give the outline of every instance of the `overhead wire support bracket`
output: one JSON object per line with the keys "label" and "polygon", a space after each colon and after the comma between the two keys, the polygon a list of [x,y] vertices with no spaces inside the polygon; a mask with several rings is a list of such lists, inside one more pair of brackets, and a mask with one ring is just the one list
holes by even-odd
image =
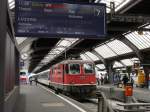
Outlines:
{"label": "overhead wire support bracket", "polygon": [[129,15],[125,14],[127,15],[123,14],[116,14],[115,9],[115,3],[114,2],[110,2],[110,14],[108,14],[107,21],[107,22],[111,21],[116,22],[125,22],[140,23],[149,23],[150,21],[150,15],[145,15],[133,14],[131,15],[127,14]]}
{"label": "overhead wire support bracket", "polygon": [[115,14],[115,2],[110,2],[110,13],[111,17],[110,15],[111,19]]}
{"label": "overhead wire support bracket", "polygon": [[139,23],[146,23],[150,22],[150,14],[149,16],[147,15],[130,15],[120,14],[116,14],[111,17],[111,21],[118,22],[126,22]]}

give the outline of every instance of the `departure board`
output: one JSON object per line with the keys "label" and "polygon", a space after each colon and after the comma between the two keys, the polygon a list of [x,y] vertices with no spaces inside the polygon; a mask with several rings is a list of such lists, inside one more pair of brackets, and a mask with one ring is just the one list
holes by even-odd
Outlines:
{"label": "departure board", "polygon": [[105,20],[106,8],[105,4],[98,4],[78,3],[66,2],[59,0],[16,0],[16,6],[15,11],[16,9],[15,16],[15,36],[20,37],[47,37],[51,38],[56,37],[71,37],[96,38],[101,38],[105,36],[106,35],[105,24]]}

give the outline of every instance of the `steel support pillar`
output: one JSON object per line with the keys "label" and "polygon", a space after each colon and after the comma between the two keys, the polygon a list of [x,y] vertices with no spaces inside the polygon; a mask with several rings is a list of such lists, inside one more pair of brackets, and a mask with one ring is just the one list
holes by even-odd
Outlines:
{"label": "steel support pillar", "polygon": [[104,66],[106,62],[104,58],[98,53],[94,50],[93,50],[90,52],[94,54],[103,62]]}
{"label": "steel support pillar", "polygon": [[148,59],[144,58],[144,59],[141,63],[143,67],[145,75],[145,84],[148,89],[149,84],[149,80],[150,68],[150,59]]}
{"label": "steel support pillar", "polygon": [[107,64],[105,65],[108,75],[108,80],[110,84],[113,84],[113,62],[107,62]]}
{"label": "steel support pillar", "polygon": [[4,89],[4,85],[5,71],[5,50],[6,42],[6,38],[7,26],[6,28],[7,22],[7,0],[0,0],[0,112],[4,112],[4,91],[5,93]]}

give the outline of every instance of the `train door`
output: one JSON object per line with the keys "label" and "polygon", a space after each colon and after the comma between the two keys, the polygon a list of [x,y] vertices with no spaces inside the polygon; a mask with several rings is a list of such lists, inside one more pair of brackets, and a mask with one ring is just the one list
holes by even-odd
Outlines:
{"label": "train door", "polygon": [[63,82],[63,65],[61,64],[60,63],[57,67],[57,72],[58,78],[58,82],[62,84]]}
{"label": "train door", "polygon": [[62,83],[64,84],[64,80],[65,70],[65,66],[66,65],[62,64],[62,81],[63,79]]}

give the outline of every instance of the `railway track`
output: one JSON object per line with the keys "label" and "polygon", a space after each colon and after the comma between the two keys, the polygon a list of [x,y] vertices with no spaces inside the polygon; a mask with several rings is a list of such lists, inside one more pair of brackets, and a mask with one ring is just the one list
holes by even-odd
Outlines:
{"label": "railway track", "polygon": [[[67,94],[59,93],[59,95],[62,95],[69,99],[75,100],[77,102],[83,105],[84,105],[84,107],[89,108],[87,109],[91,111],[89,112],[97,112],[97,108],[98,100],[96,98],[92,99],[80,99],[77,97],[71,96],[73,95]],[[48,89],[52,90],[51,91],[55,92],[56,91],[50,88],[45,84],[39,83],[41,85],[47,88]]]}
{"label": "railway track", "polygon": [[[70,94],[58,93],[61,95],[65,96],[67,99],[67,96],[69,100],[70,99],[76,100],[75,101],[80,103],[90,110],[90,112],[97,112],[98,106],[98,99],[97,98],[83,99],[78,98],[80,97],[75,97]],[[117,107],[118,108],[122,108],[117,106],[118,101],[120,103],[119,101],[113,100],[109,100],[109,103],[112,107],[113,108],[115,109]],[[48,85],[40,83],[42,85],[54,92],[56,91],[54,90],[53,89],[48,87]]]}
{"label": "railway track", "polygon": [[[69,94],[59,93],[61,96],[61,94],[67,97],[66,98],[68,97],[69,100],[73,99],[74,100],[77,102],[78,102],[83,105],[85,106],[83,107],[86,107],[89,111],[86,112],[97,112],[98,106],[98,99],[94,98],[90,99],[83,99],[85,100],[82,99],[81,101],[80,97],[74,97],[73,95]],[[108,102],[108,103],[110,106],[114,111],[115,112],[121,112],[116,110],[124,110],[124,107],[122,106],[117,105],[124,102],[121,102],[117,100],[113,100],[109,99]],[[54,92],[56,91],[51,88],[49,88],[47,84],[45,84],[39,83],[41,84],[48,88],[49,89],[50,89]],[[150,111],[146,111],[146,112],[150,112]],[[141,103],[141,101],[139,102],[140,103]],[[143,103],[144,103],[146,102],[142,102]]]}
{"label": "railway track", "polygon": [[97,112],[98,105],[98,101],[95,97],[94,99],[85,99],[84,101],[80,101],[80,103],[82,103],[84,105],[93,112]]}

